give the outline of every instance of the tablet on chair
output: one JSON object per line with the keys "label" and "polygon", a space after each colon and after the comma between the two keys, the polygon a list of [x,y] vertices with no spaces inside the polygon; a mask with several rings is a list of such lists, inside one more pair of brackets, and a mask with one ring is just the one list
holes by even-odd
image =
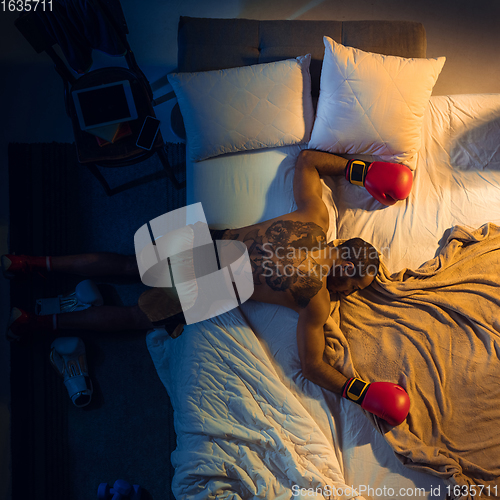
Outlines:
{"label": "tablet on chair", "polygon": [[129,81],[121,81],[73,91],[72,91],[75,108],[78,117],[81,130],[89,130],[97,127],[101,127],[131,120],[136,119],[138,115],[133,98],[132,92]]}

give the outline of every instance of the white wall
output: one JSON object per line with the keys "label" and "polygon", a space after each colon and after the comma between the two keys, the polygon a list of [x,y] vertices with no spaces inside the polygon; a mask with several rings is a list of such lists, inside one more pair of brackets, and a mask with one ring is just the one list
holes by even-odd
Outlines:
{"label": "white wall", "polygon": [[[175,68],[177,55],[176,36],[179,15],[202,17],[236,17],[260,19],[409,20],[423,22],[427,32],[429,58],[444,55],[447,61],[434,91],[435,95],[463,93],[500,93],[500,0],[494,0],[333,0],[188,0],[170,1],[148,0],[121,0],[129,28],[129,41],[141,66],[155,88],[160,87],[166,74]],[[16,14],[0,11],[0,110],[1,124],[0,145],[0,253],[7,251],[8,206],[7,149],[8,142],[72,142],[72,134],[63,106],[61,80],[54,71],[49,56],[36,54],[13,25]],[[8,343],[0,335],[0,498],[7,498],[8,484],[8,376]],[[9,312],[8,283],[0,278],[0,329],[6,324]],[[96,54],[97,65],[112,65],[116,61]],[[157,109],[159,117],[168,120],[168,104]],[[166,128],[162,126],[162,132],[166,138],[170,137]]]}

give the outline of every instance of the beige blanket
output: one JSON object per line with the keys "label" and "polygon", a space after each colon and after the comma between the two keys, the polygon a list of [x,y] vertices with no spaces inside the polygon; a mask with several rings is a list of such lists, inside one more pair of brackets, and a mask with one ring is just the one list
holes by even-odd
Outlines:
{"label": "beige blanket", "polygon": [[392,381],[405,387],[411,400],[409,416],[403,424],[394,428],[368,414],[404,464],[441,477],[447,481],[451,498],[486,498],[500,498],[500,228],[489,223],[476,230],[454,227],[440,255],[414,271],[406,269],[390,277],[384,265],[375,285],[342,301],[332,315],[333,321],[329,322],[327,354],[334,365],[348,376],[355,374],[368,381]]}

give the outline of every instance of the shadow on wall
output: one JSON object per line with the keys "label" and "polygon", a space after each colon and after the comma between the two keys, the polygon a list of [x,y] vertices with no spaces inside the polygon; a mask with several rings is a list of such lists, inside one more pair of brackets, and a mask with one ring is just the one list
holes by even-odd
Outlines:
{"label": "shadow on wall", "polygon": [[496,116],[487,121],[481,123],[472,128],[468,128],[460,133],[453,142],[450,151],[450,160],[452,165],[458,170],[493,170],[500,171],[500,109]]}
{"label": "shadow on wall", "polygon": [[500,31],[497,26],[500,15],[500,2],[496,0],[478,0],[474,2],[463,0],[421,0],[417,2],[402,2],[398,0],[353,0],[346,2],[335,0],[276,0],[272,2],[265,0],[243,0],[238,17],[253,19],[293,19],[324,20],[404,20],[421,22],[426,29],[428,45],[427,57],[447,56],[447,61],[434,89],[433,95],[441,95],[471,93],[500,93],[500,59],[497,54],[500,43]]}

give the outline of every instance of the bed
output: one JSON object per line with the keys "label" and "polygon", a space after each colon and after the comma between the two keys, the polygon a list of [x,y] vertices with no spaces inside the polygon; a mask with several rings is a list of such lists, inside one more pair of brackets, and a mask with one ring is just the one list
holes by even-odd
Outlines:
{"label": "bed", "polygon": [[[441,58],[427,59],[425,31],[421,24],[408,22],[273,21],[180,18],[178,69],[170,80],[178,98],[187,137],[187,205],[201,202],[209,225],[214,228],[241,227],[294,211],[292,184],[295,161],[300,151],[308,147],[353,157],[401,162],[411,168],[414,178],[410,197],[386,208],[361,188],[338,178],[322,178],[323,198],[330,214],[329,241],[359,236],[371,242],[380,252],[383,265],[375,284],[364,291],[334,302],[326,331],[328,360],[346,375],[398,383],[407,390],[412,404],[407,420],[396,428],[303,378],[295,338],[297,313],[282,307],[249,301],[224,314],[186,327],[180,337],[173,339],[161,328],[147,334],[148,349],[173,404],[177,445],[172,457],[175,474],[172,488],[176,498],[251,498],[284,499],[304,497],[386,499],[406,496],[422,498],[500,498],[500,331],[499,312],[500,138],[500,94],[432,96],[432,88],[445,61]],[[388,77],[398,83],[396,93],[383,94]],[[258,112],[262,104],[260,86],[266,87],[264,115]],[[284,88],[299,87],[299,95],[288,95]],[[268,81],[281,83],[274,95]],[[242,130],[234,126],[234,120],[245,123]],[[228,126],[219,116],[232,117]],[[346,80],[351,88],[338,91]]]}

